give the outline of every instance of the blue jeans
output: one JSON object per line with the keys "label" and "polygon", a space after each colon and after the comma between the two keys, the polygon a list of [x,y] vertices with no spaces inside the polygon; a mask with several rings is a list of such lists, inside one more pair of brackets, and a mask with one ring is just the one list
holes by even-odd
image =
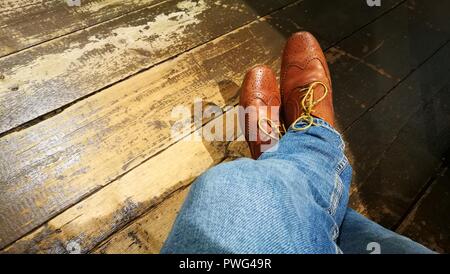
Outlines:
{"label": "blue jeans", "polygon": [[344,153],[344,143],[339,133],[323,120],[315,119],[316,126],[302,132],[289,130],[280,141],[277,149],[263,153],[258,160],[242,159],[218,165],[207,171],[196,180],[178,216],[161,252],[166,253],[371,253],[432,253],[427,248],[384,228],[365,218],[347,207],[352,173],[352,169]]}

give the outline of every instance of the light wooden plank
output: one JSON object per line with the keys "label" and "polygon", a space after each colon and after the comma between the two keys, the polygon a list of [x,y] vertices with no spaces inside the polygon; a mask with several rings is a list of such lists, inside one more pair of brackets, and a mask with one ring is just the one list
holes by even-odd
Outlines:
{"label": "light wooden plank", "polygon": [[174,142],[170,136],[172,119],[170,115],[173,107],[180,104],[191,106],[197,97],[220,106],[235,102],[243,71],[256,63],[273,63],[278,60],[277,56],[283,40],[274,30],[269,36],[280,41],[277,48],[269,48],[264,44],[267,37],[256,39],[252,33],[254,29],[266,24],[266,31],[271,29],[267,23],[260,22],[255,26],[246,27],[181,56],[105,90],[67,109],[57,116],[42,122],[26,130],[10,134],[0,139],[1,155],[1,191],[6,194],[1,196],[2,213],[0,217],[1,243],[4,244],[46,220],[50,216],[78,200],[88,193],[100,188]]}
{"label": "light wooden plank", "polygon": [[[283,22],[286,17],[285,11],[281,11],[267,20],[261,20],[215,40],[208,44],[125,81],[72,106],[56,116],[25,130],[8,135],[0,140],[0,145],[6,148],[2,169],[2,180],[9,183],[0,185],[8,195],[1,198],[5,216],[15,216],[9,219],[1,219],[3,240],[6,244],[12,241],[93,191],[98,189],[137,166],[147,159],[170,145],[170,112],[173,106],[182,103],[191,103],[195,97],[201,97],[216,105],[235,104],[239,85],[245,69],[257,63],[265,63],[278,68],[280,54],[285,38],[274,26],[278,22]],[[294,31],[298,28],[295,20],[280,26]],[[42,236],[30,241],[23,250],[30,250],[29,246],[45,240]]]}
{"label": "light wooden plank", "polygon": [[[129,225],[106,240],[98,247],[93,250],[92,253],[119,254],[147,254],[151,253],[158,254],[162,246],[169,233],[177,215],[187,195],[190,188],[190,184],[185,186],[173,193],[162,202],[152,208],[142,216],[135,220]],[[213,146],[221,145],[226,148],[226,151],[221,151],[221,156],[225,156],[223,162],[229,161],[241,157],[250,157],[250,152],[246,143],[242,141],[234,141],[230,143],[217,143]]]}
{"label": "light wooden plank", "polygon": [[[244,0],[230,0],[225,4],[212,0],[184,0],[173,2],[166,2],[160,5],[148,7],[115,19],[60,38],[0,59],[1,72],[3,80],[0,80],[0,132],[7,131],[35,118],[59,108],[156,64],[226,33],[284,5],[276,1],[271,2],[251,0],[252,8]],[[257,13],[254,6],[259,8]]]}
{"label": "light wooden plank", "polygon": [[[129,221],[141,215],[162,201],[171,193],[178,189],[186,187],[205,170],[225,160],[229,160],[250,155],[248,147],[244,141],[224,142],[208,142],[204,140],[192,141],[193,137],[202,132],[204,127],[139,166],[111,184],[107,185],[95,195],[89,197],[65,211],[37,230],[16,242],[16,243],[2,252],[9,253],[71,253],[74,245],[80,248],[75,250],[84,253],[89,251],[97,245],[108,236],[119,230]],[[237,129],[231,128],[224,133],[229,135]],[[212,125],[224,117],[219,117],[209,123]],[[167,216],[162,220],[167,220]]]}
{"label": "light wooden plank", "polygon": [[34,5],[43,4],[44,1],[42,0],[4,0],[0,2],[0,15],[8,11],[15,10],[26,7],[26,6],[30,6]]}
{"label": "light wooden plank", "polygon": [[163,202],[153,208],[142,217],[138,219],[129,226],[114,235],[99,247],[95,249],[92,253],[99,254],[158,254],[169,234],[178,213],[187,195],[190,188],[189,187],[180,190],[174,193]]}
{"label": "light wooden plank", "polygon": [[98,24],[130,12],[152,5],[164,2],[163,0],[82,0],[80,6],[73,5],[69,5],[66,0],[54,0],[50,1],[21,1],[29,4],[19,3],[16,0],[6,4],[7,10],[3,10],[0,6],[0,42],[0,57],[6,55],[13,53],[43,42]]}

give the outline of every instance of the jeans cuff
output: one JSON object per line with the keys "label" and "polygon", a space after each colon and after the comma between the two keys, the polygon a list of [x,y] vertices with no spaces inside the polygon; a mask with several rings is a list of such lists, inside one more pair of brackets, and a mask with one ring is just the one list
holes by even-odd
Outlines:
{"label": "jeans cuff", "polygon": [[[345,149],[345,143],[342,137],[342,136],[336,129],[323,119],[314,117],[313,120],[313,127],[316,126],[318,126],[326,129],[330,131],[336,135],[339,138],[340,142],[340,149],[343,150]],[[295,125],[298,127],[303,127],[307,125],[308,123],[304,121],[300,121]],[[292,127],[289,127],[288,131],[293,131]]]}

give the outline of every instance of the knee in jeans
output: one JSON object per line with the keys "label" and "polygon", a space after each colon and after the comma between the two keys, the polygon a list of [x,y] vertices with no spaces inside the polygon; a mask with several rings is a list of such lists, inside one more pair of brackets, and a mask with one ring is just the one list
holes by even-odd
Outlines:
{"label": "knee in jeans", "polygon": [[238,160],[236,161],[220,164],[210,169],[204,173],[200,176],[196,183],[197,187],[200,187],[204,189],[223,189],[236,187],[237,183],[241,188],[245,185],[247,180],[243,180],[239,179],[244,177],[248,174],[249,170],[249,163],[253,160]]}

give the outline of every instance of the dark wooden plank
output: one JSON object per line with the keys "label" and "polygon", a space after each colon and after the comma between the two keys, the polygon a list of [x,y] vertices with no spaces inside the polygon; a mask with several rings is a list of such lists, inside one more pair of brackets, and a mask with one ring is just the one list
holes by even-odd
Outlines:
{"label": "dark wooden plank", "polygon": [[421,1],[409,1],[394,11],[390,14],[379,19],[377,24],[373,24],[352,37],[352,42],[348,41],[343,41],[339,46],[344,50],[359,58],[363,58],[369,63],[379,68],[387,75],[395,79],[401,79],[417,67],[436,50],[437,45],[441,45],[450,39],[450,33],[449,20],[442,21],[442,18],[446,18],[447,11],[450,10],[450,2],[434,1]]}
{"label": "dark wooden plank", "polygon": [[[30,3],[26,5],[23,3],[10,3],[8,10],[2,12],[0,7],[0,43],[0,57],[6,55],[28,48],[32,46],[100,23],[141,8],[163,2],[163,0],[83,0],[81,6],[69,6],[66,0],[53,0],[37,3]],[[31,2],[29,1],[20,1],[23,2]]]}
{"label": "dark wooden plank", "polygon": [[414,207],[396,231],[440,253],[450,253],[450,219],[448,217],[450,210],[450,173],[448,164],[438,176],[438,177],[426,191],[423,196]]}
{"label": "dark wooden plank", "polygon": [[399,82],[387,76],[377,67],[369,63],[364,58],[356,58],[351,54],[338,48],[332,48],[325,53],[329,64],[333,85],[333,96],[337,126],[341,131],[349,127],[356,119],[362,115],[391,89]]}
{"label": "dark wooden plank", "polygon": [[449,148],[450,132],[450,110],[448,105],[449,99],[448,84],[432,102],[415,114],[402,130],[396,139],[383,154],[383,158],[376,163],[376,167],[365,182],[358,190],[359,196],[368,211],[368,215],[388,227],[394,227],[404,215],[430,177],[435,173],[440,164],[443,152]]}
{"label": "dark wooden plank", "polygon": [[[321,43],[322,47],[328,47],[340,41],[344,38],[358,31],[362,27],[368,24],[377,17],[373,14],[381,15],[405,1],[386,0],[381,7],[368,7],[365,1],[351,0],[350,1],[344,0],[326,0],[324,1],[308,1],[301,10],[290,9],[289,14],[283,19],[287,21],[293,21],[301,27],[307,30],[314,30],[318,33],[315,33]],[[289,32],[285,32],[281,29],[282,33],[289,35]]]}
{"label": "dark wooden plank", "polygon": [[[385,0],[381,7],[374,8],[368,7],[364,1],[354,0],[324,0],[320,1],[305,1],[301,7],[291,7],[284,12],[285,16],[268,20],[273,27],[277,29],[279,33],[288,38],[294,30],[306,30],[312,32],[318,39],[323,48],[327,48],[339,42],[377,18],[405,1],[399,0]],[[255,11],[259,8],[254,6]],[[248,1],[251,6],[252,4]]]}
{"label": "dark wooden plank", "polygon": [[[0,219],[4,244],[9,243],[91,193],[126,173],[169,146],[174,142],[170,137],[170,110],[178,104],[192,104],[193,98],[201,97],[221,107],[237,103],[236,98],[238,87],[246,68],[258,63],[265,63],[275,68],[279,66],[280,52],[286,39],[273,24],[285,20],[287,9],[279,12],[222,37],[166,63],[153,68],[69,107],[63,112],[38,124],[0,139],[0,146],[4,147],[2,173],[2,191],[10,194],[1,197],[5,219]],[[50,246],[69,240],[63,237],[82,228],[78,226],[70,226],[58,221],[56,226],[50,222],[23,240],[21,250],[28,250],[41,241]],[[134,211],[127,211],[131,214],[118,222],[114,215],[104,215],[103,223],[116,222],[112,229],[118,229],[127,222]],[[61,214],[57,220],[71,220],[73,211],[80,210],[75,206],[65,212],[72,211],[67,219]],[[296,23],[286,21],[284,29],[296,30]],[[117,205],[118,212],[127,207],[127,199]],[[100,238],[112,232],[98,229]],[[102,192],[98,191],[94,201],[103,200]],[[333,31],[324,29],[323,37]],[[86,240],[86,247],[92,246],[92,241]],[[60,233],[65,229],[69,228],[69,234]],[[45,241],[54,236],[55,241]],[[366,80],[372,79],[368,72]],[[367,70],[378,77],[375,71]],[[378,14],[373,12],[372,18]]]}
{"label": "dark wooden plank", "polygon": [[450,121],[448,106],[448,94],[450,67],[447,61],[450,57],[450,44],[447,44],[409,78],[398,86],[387,96],[345,132],[346,137],[355,172],[351,205],[372,218],[390,228],[398,222],[432,174],[439,163],[443,153],[449,145]]}
{"label": "dark wooden plank", "polygon": [[[244,2],[239,0],[231,0],[224,4],[211,0],[185,0],[183,1],[168,2],[140,10],[90,28],[83,30],[0,59],[3,80],[0,80],[0,132],[7,131],[39,116],[57,109],[149,67],[224,34],[249,22],[261,15],[262,11],[258,14]],[[266,13],[285,5],[275,1],[253,1]]]}
{"label": "dark wooden plank", "polygon": [[[346,128],[352,126],[346,133],[350,155],[352,155],[355,172],[353,193],[351,205],[384,225],[391,227],[398,222],[436,167],[437,161],[421,163],[423,160],[408,161],[411,157],[409,149],[403,146],[401,150],[397,140],[407,121],[411,121],[424,104],[445,85],[449,74],[449,67],[446,62],[449,58],[448,45],[422,67],[420,65],[441,45],[449,39],[448,23],[444,21],[446,8],[426,1],[415,1],[399,8],[378,20],[378,24],[373,24],[339,44],[339,50],[343,51],[342,55],[357,59],[362,58],[368,65],[395,82],[414,71],[419,67],[419,71],[398,87],[373,109],[366,103],[375,102],[384,96],[384,84],[376,82],[371,85],[380,85],[379,89],[349,91],[346,95],[337,93],[335,97],[339,122]],[[361,109],[371,110],[356,124],[351,123],[362,114],[354,108],[356,104],[344,104],[347,102],[362,102]],[[421,124],[425,125],[437,117],[427,117]],[[396,155],[386,156],[387,151],[392,148]],[[351,69],[351,74],[361,75],[358,69]],[[409,163],[413,166],[404,170],[404,163]],[[424,146],[419,141],[413,146]],[[393,159],[399,161],[393,163]],[[410,169],[415,169],[413,173]]]}
{"label": "dark wooden plank", "polygon": [[[448,29],[448,22],[439,22],[438,18],[446,18],[445,12],[450,9],[450,2],[441,5],[433,5],[433,1],[416,1],[405,3],[388,14],[377,20],[376,24],[372,24],[340,43],[338,48],[343,51],[335,53],[337,59],[341,54],[351,58],[358,59],[378,72],[397,83],[416,69],[443,44],[450,39],[450,33]],[[345,94],[336,94],[335,99],[337,107],[337,117],[342,126],[346,128],[360,115],[360,111],[353,108],[354,104],[348,104],[344,102],[361,102],[360,108],[367,110],[380,98],[386,93],[383,82],[372,82],[365,85],[378,85],[379,89],[375,88],[369,92],[365,89],[357,90],[347,90]],[[361,73],[358,68],[349,68],[344,81],[359,81]],[[335,81],[338,85],[340,81]],[[442,5],[448,7],[446,9]]]}

